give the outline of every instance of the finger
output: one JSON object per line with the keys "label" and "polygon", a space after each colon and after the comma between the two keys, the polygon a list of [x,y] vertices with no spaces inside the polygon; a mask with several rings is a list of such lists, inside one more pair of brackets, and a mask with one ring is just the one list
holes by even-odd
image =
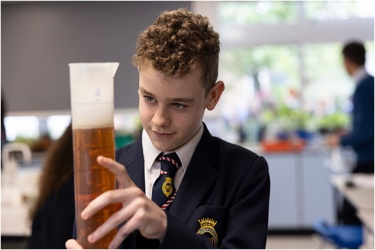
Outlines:
{"label": "finger", "polygon": [[[132,205],[129,206],[131,207],[127,207],[120,210],[109,217],[107,221],[106,221],[100,226],[91,234],[88,237],[88,238],[90,242],[94,242],[99,240],[102,238],[115,228],[117,228],[120,224],[125,222],[125,224],[126,224],[130,217],[135,213],[137,209]],[[126,236],[122,236],[120,242],[119,240],[119,244],[125,239],[127,235]]]}
{"label": "finger", "polygon": [[[140,218],[144,216],[139,216],[139,214],[145,215],[145,212],[142,204],[145,202],[140,199],[136,201],[132,202],[129,206],[124,209],[118,214],[122,219],[126,218],[125,221],[124,225],[120,228],[111,242],[109,246],[111,248],[117,248],[123,241],[123,240],[127,238],[129,234],[138,229],[141,225]],[[114,220],[116,219],[115,217]]]}
{"label": "finger", "polygon": [[117,182],[118,182],[119,186],[119,188],[125,188],[130,186],[134,184],[133,183],[127,172],[125,167],[119,163],[114,160],[113,159],[102,156],[98,156],[97,158],[97,162],[101,165],[105,167],[113,173],[115,174]]}
{"label": "finger", "polygon": [[81,217],[84,219],[88,219],[89,218],[96,213],[107,206],[107,205],[117,203],[122,203],[124,207],[125,206],[136,196],[138,195],[142,195],[143,192],[137,188],[129,188],[125,189],[121,189],[111,190],[107,191],[100,195],[89,203],[81,213]]}
{"label": "finger", "polygon": [[164,237],[167,225],[165,212],[159,207],[155,204],[155,206],[149,204],[145,206],[136,207],[128,221],[121,227],[113,239],[110,244],[111,248],[117,248],[129,234],[138,229],[145,238],[152,239],[158,239],[160,242]]}
{"label": "finger", "polygon": [[110,245],[113,248],[117,248],[133,231],[137,230],[140,226],[139,221],[137,218],[139,218],[139,217],[135,215],[132,217],[120,228],[115,236],[111,242]]}
{"label": "finger", "polygon": [[70,240],[66,241],[65,245],[67,249],[83,249],[82,246],[79,245],[77,241],[73,239],[68,239]]}
{"label": "finger", "polygon": [[[127,189],[122,189],[121,195],[125,195],[128,201],[126,201],[121,209],[112,215],[100,226],[89,236],[89,241],[94,242],[100,239],[113,229],[120,225],[122,223],[128,220],[137,210],[142,204],[142,200],[147,199],[144,194],[140,189],[136,188],[131,188]],[[93,207],[97,205],[95,204],[87,210],[89,211],[84,211],[84,216],[95,214],[96,210],[103,206],[100,202],[97,207]],[[122,200],[122,198],[119,198],[118,201]],[[140,199],[136,199],[137,196]],[[126,204],[131,203],[128,205]],[[116,192],[119,193],[121,192]]]}

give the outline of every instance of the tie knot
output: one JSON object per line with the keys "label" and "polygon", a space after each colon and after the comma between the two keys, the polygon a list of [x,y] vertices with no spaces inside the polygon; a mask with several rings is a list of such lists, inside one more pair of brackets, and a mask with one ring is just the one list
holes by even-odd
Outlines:
{"label": "tie knot", "polygon": [[170,174],[174,174],[176,171],[181,165],[181,164],[180,160],[178,156],[175,152],[173,153],[172,153],[164,155],[160,155],[159,160],[161,163],[161,170],[164,171],[168,172]]}

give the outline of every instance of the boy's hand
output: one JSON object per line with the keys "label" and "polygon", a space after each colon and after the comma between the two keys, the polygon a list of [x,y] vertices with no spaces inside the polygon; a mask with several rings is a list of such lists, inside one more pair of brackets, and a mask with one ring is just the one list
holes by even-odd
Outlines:
{"label": "boy's hand", "polygon": [[[150,239],[157,239],[162,240],[165,234],[167,221],[165,212],[156,204],[148,198],[146,196],[143,191],[136,186],[131,179],[128,174],[125,167],[112,159],[101,156],[97,158],[98,163],[106,168],[115,174],[118,184],[118,189],[105,192],[89,203],[87,207],[82,211],[81,216],[83,219],[87,219],[103,208],[112,203],[122,203],[122,208],[111,216],[111,217],[88,236],[88,241],[93,243],[105,236],[108,232],[122,224],[114,238],[109,245],[109,248],[117,248],[126,237],[135,230],[139,230],[144,237]],[[77,242],[72,242],[69,240],[66,244],[66,248],[74,247],[72,248],[80,247]]]}

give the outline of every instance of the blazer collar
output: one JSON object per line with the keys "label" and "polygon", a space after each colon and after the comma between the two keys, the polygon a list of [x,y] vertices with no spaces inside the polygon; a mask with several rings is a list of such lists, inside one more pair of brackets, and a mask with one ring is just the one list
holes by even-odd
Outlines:
{"label": "blazer collar", "polygon": [[193,155],[178,192],[170,208],[169,213],[174,216],[178,217],[186,223],[217,177],[218,173],[215,167],[219,159],[214,156],[218,155],[213,152],[217,152],[217,144],[208,130],[204,123],[204,131],[201,139]]}
{"label": "blazer collar", "polygon": [[122,163],[124,164],[129,175],[132,180],[139,188],[143,190],[144,193],[145,189],[144,167],[144,160],[142,146],[142,133],[140,133],[139,136],[135,142],[129,146],[128,150],[123,153],[127,155],[123,158],[125,160]]}

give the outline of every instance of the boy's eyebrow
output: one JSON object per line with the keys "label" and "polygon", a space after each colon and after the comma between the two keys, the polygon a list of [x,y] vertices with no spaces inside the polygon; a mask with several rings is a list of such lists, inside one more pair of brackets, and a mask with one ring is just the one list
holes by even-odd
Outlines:
{"label": "boy's eyebrow", "polygon": [[[171,98],[170,100],[173,102],[193,102],[194,99],[193,98],[189,98],[185,97],[187,98]],[[147,95],[153,97],[154,95],[146,90],[142,87],[140,87],[141,92],[145,95]]]}
{"label": "boy's eyebrow", "polygon": [[141,92],[146,95],[153,96],[153,94],[147,91],[142,87],[140,87]]}

